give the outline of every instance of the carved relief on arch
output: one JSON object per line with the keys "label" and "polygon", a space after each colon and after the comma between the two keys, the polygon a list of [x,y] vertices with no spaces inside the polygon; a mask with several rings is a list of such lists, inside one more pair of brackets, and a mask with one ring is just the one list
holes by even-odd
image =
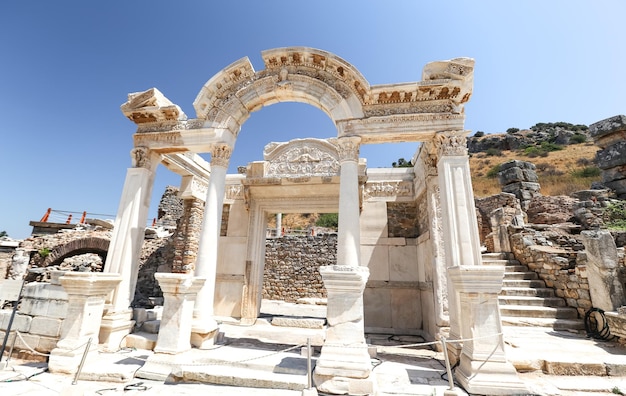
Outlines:
{"label": "carved relief on arch", "polygon": [[264,158],[268,163],[264,177],[290,177],[288,178],[307,176],[334,176],[339,174],[339,165],[337,147],[327,140],[317,139],[298,139],[283,143],[278,143],[274,142],[267,145],[264,151]]}

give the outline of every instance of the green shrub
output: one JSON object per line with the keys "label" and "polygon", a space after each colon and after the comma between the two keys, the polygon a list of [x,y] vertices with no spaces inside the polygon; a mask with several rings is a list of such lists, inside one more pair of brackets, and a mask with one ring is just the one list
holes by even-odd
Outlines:
{"label": "green shrub", "polygon": [[323,213],[325,214],[320,214],[320,215],[315,224],[320,227],[335,228],[335,230],[338,226],[338,213]]}
{"label": "green shrub", "polygon": [[570,140],[572,143],[573,144],[578,144],[585,143],[587,140],[587,136],[583,134],[579,133],[575,133],[571,138]]}
{"label": "green shrub", "polygon": [[542,141],[540,145],[540,148],[543,150],[548,152],[555,151],[563,150],[563,146],[553,143],[545,141]]}
{"label": "green shrub", "polygon": [[485,132],[481,131],[478,131],[472,136],[477,137],[481,137],[485,135]]}
{"label": "green shrub", "polygon": [[486,154],[489,156],[503,156],[503,154],[501,150],[496,148],[493,148],[493,147],[486,150]]}
{"label": "green shrub", "polygon": [[499,172],[500,172],[500,165],[496,165],[489,170],[486,175],[487,178],[495,178],[497,177]]}
{"label": "green shrub", "polygon": [[573,176],[581,178],[588,178],[597,177],[601,175],[601,169],[597,167],[593,166],[588,166],[581,169],[573,171],[572,174]]}
{"label": "green shrub", "polygon": [[626,201],[614,201],[605,208],[603,216],[603,219],[608,229],[626,230]]}
{"label": "green shrub", "polygon": [[513,134],[519,131],[521,129],[517,128],[509,128],[505,131],[509,134]]}

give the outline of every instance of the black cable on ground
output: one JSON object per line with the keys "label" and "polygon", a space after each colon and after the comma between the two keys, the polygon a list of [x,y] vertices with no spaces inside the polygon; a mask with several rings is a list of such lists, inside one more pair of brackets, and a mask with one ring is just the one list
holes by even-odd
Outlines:
{"label": "black cable on ground", "polygon": [[[596,339],[607,341],[613,340],[616,336],[611,335],[609,327],[603,310],[598,308],[591,308],[586,312],[584,320],[585,329],[587,336]],[[598,320],[599,316],[601,320],[601,324]]]}

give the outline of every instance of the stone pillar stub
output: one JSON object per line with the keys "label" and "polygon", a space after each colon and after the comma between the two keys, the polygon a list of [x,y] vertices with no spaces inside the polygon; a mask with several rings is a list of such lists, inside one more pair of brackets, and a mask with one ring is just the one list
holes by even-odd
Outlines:
{"label": "stone pillar stub", "polygon": [[314,377],[317,388],[324,392],[339,394],[344,394],[349,392],[350,387],[364,386],[364,382],[368,383],[371,372],[371,364],[364,333],[363,293],[369,274],[369,269],[365,267],[341,266],[320,266],[320,272],[327,290],[328,300],[327,320],[329,327],[326,333],[326,338],[314,372]]}
{"label": "stone pillar stub", "polygon": [[61,329],[61,336],[55,349],[51,351],[48,368],[51,372],[74,373],[77,369],[89,339],[91,338],[91,346],[88,353],[88,359],[97,351],[99,330],[106,297],[122,280],[120,275],[105,273],[68,272],[59,279],[68,296],[68,310],[66,318],[63,322]]}
{"label": "stone pillar stub", "polygon": [[163,294],[164,299],[163,312],[156,345],[154,350],[156,353],[177,354],[191,349],[190,343],[194,305],[196,298],[198,292],[204,284],[206,280],[202,278],[195,278],[186,274],[162,273],[156,273],[155,278],[158,282]]}
{"label": "stone pillar stub", "polygon": [[508,362],[505,355],[498,301],[498,294],[501,290],[504,273],[504,266],[458,266],[448,269],[450,278],[460,297],[460,314],[462,333],[466,335],[461,352],[459,365],[455,372],[455,376],[463,388],[470,394],[504,395],[527,394],[527,389],[523,382],[518,378],[516,370],[512,363]]}
{"label": "stone pillar stub", "polygon": [[582,239],[587,253],[587,273],[589,285],[589,290],[593,307],[601,309],[605,311],[614,311],[618,308],[626,304],[626,298],[624,288],[620,282],[618,274],[619,260],[617,253],[617,249],[613,238],[609,231],[605,230],[592,230],[581,232]]}

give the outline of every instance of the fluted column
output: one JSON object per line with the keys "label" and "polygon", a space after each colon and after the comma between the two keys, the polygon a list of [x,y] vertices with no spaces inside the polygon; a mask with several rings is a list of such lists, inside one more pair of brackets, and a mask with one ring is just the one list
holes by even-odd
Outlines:
{"label": "fluted column", "polygon": [[[206,282],[198,294],[194,309],[194,323],[193,332],[199,334],[209,334],[217,330],[217,323],[213,317],[215,284],[218,254],[218,250],[222,216],[226,174],[232,150],[228,144],[215,144],[211,150],[211,174],[207,191],[202,229],[200,233],[200,243],[194,276],[206,279]],[[205,346],[194,342],[194,346],[201,348]]]}
{"label": "fluted column", "polygon": [[121,275],[122,280],[114,290],[110,301],[111,305],[103,319],[100,335],[100,341],[104,344],[106,349],[117,350],[123,337],[129,333],[133,325],[132,318],[132,312],[129,307],[134,297],[139,266],[139,260],[143,244],[156,168],[160,161],[160,155],[144,147],[136,147],[131,150],[132,167],[128,169],[111,240],[103,272]]}

